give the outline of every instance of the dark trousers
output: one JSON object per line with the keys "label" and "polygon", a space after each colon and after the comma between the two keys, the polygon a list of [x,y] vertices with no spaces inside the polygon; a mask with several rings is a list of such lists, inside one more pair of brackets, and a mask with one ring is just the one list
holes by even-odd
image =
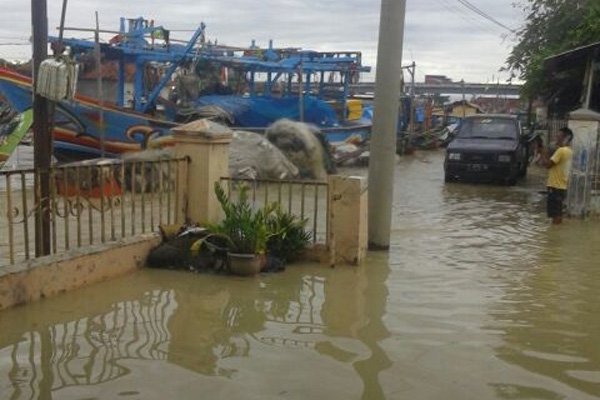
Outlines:
{"label": "dark trousers", "polygon": [[561,217],[563,212],[563,207],[564,201],[566,197],[566,190],[548,187],[547,208],[547,214],[549,218]]}

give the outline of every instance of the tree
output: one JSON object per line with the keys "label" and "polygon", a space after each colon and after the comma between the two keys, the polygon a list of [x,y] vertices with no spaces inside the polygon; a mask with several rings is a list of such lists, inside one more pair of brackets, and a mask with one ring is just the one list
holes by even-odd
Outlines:
{"label": "tree", "polygon": [[527,22],[516,34],[518,43],[513,48],[507,60],[505,69],[511,72],[511,77],[520,79],[525,82],[522,94],[532,100],[541,94],[544,89],[544,76],[543,72],[544,60],[552,55],[595,42],[600,41],[600,1],[596,0],[523,0],[514,5],[523,9],[527,16]]}

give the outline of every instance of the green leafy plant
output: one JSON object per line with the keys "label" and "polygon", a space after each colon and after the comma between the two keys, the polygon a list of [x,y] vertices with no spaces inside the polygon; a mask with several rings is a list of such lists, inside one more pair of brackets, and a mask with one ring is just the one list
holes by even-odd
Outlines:
{"label": "green leafy plant", "polygon": [[238,197],[237,201],[232,201],[218,182],[214,188],[216,196],[224,213],[224,219],[220,224],[211,226],[208,229],[215,234],[227,238],[230,246],[230,252],[240,254],[264,254],[267,249],[267,243],[269,236],[269,232],[267,226],[267,220],[269,216],[275,209],[275,205],[270,205],[254,212],[247,196],[248,187],[242,185],[238,186]]}
{"label": "green leafy plant", "polygon": [[[238,194],[236,201],[230,198],[220,184],[216,183],[214,188],[216,197],[220,204],[224,214],[224,219],[218,224],[207,227],[212,235],[226,240],[230,252],[240,254],[268,254],[286,263],[296,260],[301,253],[306,249],[312,238],[312,233],[305,229],[307,221],[284,211],[275,204],[270,204],[259,210],[254,211],[248,196],[248,187],[240,184],[236,187]],[[205,241],[198,241],[193,249],[196,253],[205,245]]]}
{"label": "green leafy plant", "polygon": [[511,78],[518,78],[525,81],[522,96],[534,99],[548,89],[548,81],[544,71],[544,63],[547,57],[575,48],[596,42],[600,36],[600,3],[596,0],[521,0],[514,3],[516,7],[521,9],[526,17],[524,26],[513,32],[515,44],[508,58],[504,70],[511,72]]}
{"label": "green leafy plant", "polygon": [[305,250],[312,238],[312,233],[305,229],[307,222],[306,218],[303,220],[276,207],[274,212],[267,217],[266,225],[269,232],[267,243],[267,253],[277,258],[286,263],[296,260],[301,253]]}

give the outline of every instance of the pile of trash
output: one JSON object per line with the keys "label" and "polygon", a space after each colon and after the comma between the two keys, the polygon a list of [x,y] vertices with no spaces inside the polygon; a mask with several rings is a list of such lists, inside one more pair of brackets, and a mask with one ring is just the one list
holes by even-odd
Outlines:
{"label": "pile of trash", "polygon": [[162,243],[151,251],[147,259],[146,263],[149,268],[163,268],[183,270],[189,270],[197,272],[203,272],[208,271],[221,272],[226,270],[227,248],[225,244],[219,243],[218,238],[206,242],[205,248],[206,250],[196,255],[192,255],[192,246],[199,240],[206,237],[210,234],[206,228],[190,227],[175,225],[164,225],[160,227],[162,239]]}
{"label": "pile of trash", "polygon": [[[403,132],[398,135],[397,140],[397,154],[409,154],[417,150],[434,150],[446,146],[455,136],[458,131],[458,124],[437,128],[423,132]],[[370,154],[370,144],[368,139],[364,140],[358,136],[354,136],[341,143],[332,143],[332,159],[334,164],[338,167],[363,167],[368,165]]]}
{"label": "pile of trash", "polygon": [[438,127],[424,132],[404,132],[399,139],[403,144],[403,153],[410,153],[416,150],[433,150],[446,147],[453,139],[458,131],[458,124],[455,124],[442,127]]}
{"label": "pile of trash", "polygon": [[364,140],[358,136],[352,136],[345,141],[340,143],[337,143],[332,146],[333,150],[333,158],[335,165],[340,167],[345,166],[364,166],[368,165],[370,154],[370,145],[368,140]]}

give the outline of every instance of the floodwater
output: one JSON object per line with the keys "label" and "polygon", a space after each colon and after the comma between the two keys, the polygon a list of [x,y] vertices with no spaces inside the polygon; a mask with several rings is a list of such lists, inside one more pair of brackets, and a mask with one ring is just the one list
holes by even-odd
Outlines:
{"label": "floodwater", "polygon": [[374,399],[600,399],[600,262],[600,222],[570,221],[559,227],[551,227],[543,214],[542,181],[534,177],[518,187],[443,185],[441,153],[420,153],[399,162],[394,217],[393,245],[390,253],[372,253],[364,267],[331,269],[315,265],[293,265],[285,273],[248,279],[145,270],[117,280],[0,313],[0,399]]}

